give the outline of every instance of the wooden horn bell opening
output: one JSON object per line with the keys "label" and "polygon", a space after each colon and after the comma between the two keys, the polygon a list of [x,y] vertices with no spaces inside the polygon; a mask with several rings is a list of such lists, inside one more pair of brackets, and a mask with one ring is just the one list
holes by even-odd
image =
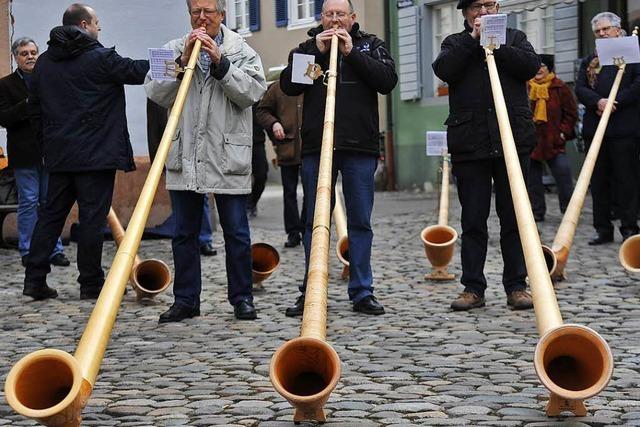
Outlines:
{"label": "wooden horn bell opening", "polygon": [[619,250],[619,259],[622,266],[628,271],[634,273],[640,273],[640,235],[635,235],[625,240],[621,246]]}
{"label": "wooden horn bell opening", "polygon": [[254,284],[260,284],[265,280],[278,268],[280,261],[280,257],[278,251],[271,245],[264,243],[256,243],[251,245],[252,267],[252,280]]}
{"label": "wooden horn bell opening", "polygon": [[458,238],[458,234],[455,229],[447,225],[432,225],[423,229],[420,236],[424,246],[426,256],[432,266],[432,272],[425,276],[426,279],[437,280],[450,280],[454,278],[453,274],[447,272],[447,267],[450,263],[455,249],[455,243]]}

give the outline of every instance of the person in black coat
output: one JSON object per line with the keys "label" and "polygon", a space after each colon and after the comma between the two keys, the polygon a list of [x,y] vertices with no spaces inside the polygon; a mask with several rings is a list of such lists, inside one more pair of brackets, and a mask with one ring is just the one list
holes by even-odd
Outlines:
{"label": "person in black coat", "polygon": [[[593,201],[593,223],[596,233],[588,244],[593,245],[608,243],[613,241],[613,227],[610,216],[613,204],[616,213],[621,222],[620,232],[624,240],[638,232],[637,218],[638,210],[638,174],[640,147],[640,64],[627,64],[596,162],[591,179],[591,193]],[[613,65],[601,66],[597,54],[592,54],[582,59],[575,89],[578,100],[585,106],[582,133],[588,147],[592,141],[617,73],[617,67]],[[622,36],[621,21],[617,15],[609,12],[604,12],[595,16],[591,22],[595,38],[613,38]]]}
{"label": "person in black coat", "polygon": [[148,61],[123,58],[113,49],[104,48],[97,40],[100,29],[98,18],[94,10],[86,5],[74,4],[63,13],[63,26],[52,28],[49,43],[49,49],[41,55],[35,66],[28,99],[29,114],[43,148],[45,168],[50,174],[47,202],[37,222],[32,241],[32,251],[28,254],[23,294],[38,299],[55,298],[58,293],[47,285],[46,278],[50,270],[47,260],[72,206],[77,200],[79,211],[78,263],[81,299],[96,299],[105,280],[101,264],[103,232],[111,203],[116,170],[130,171],[135,169],[125,113],[124,84],[142,84],[149,69]]}
{"label": "person in black coat", "polygon": [[[382,41],[374,35],[361,32],[351,0],[324,0],[322,12],[322,25],[309,31],[310,38],[292,52],[312,55],[324,71],[329,69],[329,51],[332,35],[337,34],[339,43],[334,134],[333,185],[340,170],[348,225],[350,266],[348,291],[355,311],[375,315],[384,314],[384,308],[373,295],[373,280],[370,259],[373,234],[370,221],[374,197],[374,175],[379,154],[378,138],[379,134],[378,93],[389,94],[398,82],[394,62]],[[306,218],[306,227],[303,239],[307,268],[309,259],[323,128],[326,99],[326,88],[321,79],[316,79],[312,85],[292,83],[292,54],[288,65],[280,75],[281,91],[290,96],[304,95],[302,130],[302,173]],[[286,310],[286,316],[297,316],[303,314],[307,276],[300,288],[301,294],[294,305]]]}
{"label": "person in black coat", "polygon": [[[38,47],[33,39],[22,37],[15,40],[12,46],[12,53],[18,67],[16,71],[0,80],[0,125],[7,129],[7,146],[9,165],[13,170],[16,182],[18,197],[17,222],[18,236],[18,247],[24,266],[30,249],[32,235],[38,216],[38,205],[45,205],[48,180],[48,173],[42,169],[42,153],[34,131],[30,124],[27,112],[27,103],[28,87],[31,81],[31,75],[37,59],[39,51]],[[58,266],[69,266],[70,262],[65,255],[61,240],[58,238],[50,256],[50,264]]]}
{"label": "person in black coat", "polygon": [[[500,241],[504,266],[502,279],[508,305],[514,309],[525,309],[533,307],[530,295],[525,291],[527,274],[503,155],[499,130],[484,51],[479,42],[481,16],[498,13],[499,7],[496,1],[460,0],[458,6],[465,18],[464,31],[449,36],[443,41],[440,54],[433,63],[434,73],[449,85],[449,116],[446,121],[448,150],[452,158],[452,171],[457,181],[458,195],[462,209],[462,281],[465,290],[450,304],[453,310],[467,310],[485,305],[484,295],[487,285],[483,270],[486,257],[488,237],[487,221],[490,209],[492,182],[496,197],[496,210],[501,223]],[[540,67],[539,59],[523,32],[508,27],[505,45],[500,46],[494,53],[522,171],[526,180],[530,154],[536,144],[535,129],[529,104],[526,84],[537,72]]]}

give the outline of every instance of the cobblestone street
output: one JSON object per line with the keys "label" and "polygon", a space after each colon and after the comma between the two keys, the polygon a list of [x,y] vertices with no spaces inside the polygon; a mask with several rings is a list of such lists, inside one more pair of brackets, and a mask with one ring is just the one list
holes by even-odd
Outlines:
{"label": "cobblestone street", "polygon": [[[399,192],[376,193],[372,261],[376,295],[387,311],[382,317],[353,313],[334,248],[336,234],[332,231],[327,339],[340,356],[343,374],[326,407],[328,425],[345,426],[593,426],[640,425],[640,279],[624,271],[617,258],[621,237],[616,231],[616,243],[595,247],[586,245],[592,233],[589,196],[566,268],[570,279],[555,286],[564,322],[586,325],[598,331],[612,348],[615,365],[612,381],[603,392],[587,401],[588,417],[548,418],[544,411],[548,393],[537,378],[532,360],[538,337],[533,310],[515,312],[508,309],[501,281],[498,220],[492,208],[488,257],[485,271],[489,284],[486,307],[467,312],[451,312],[448,304],[462,289],[458,281],[439,283],[424,281],[429,268],[419,236],[421,229],[437,222],[437,194]],[[225,256],[220,230],[213,233],[219,255],[202,258],[203,272],[202,316],[185,322],[159,325],[158,316],[173,302],[170,292],[138,305],[132,291],[125,295],[93,393],[83,413],[85,426],[292,426],[293,409],[273,388],[269,380],[269,361],[279,345],[300,334],[300,319],[284,317],[284,309],[295,301],[305,265],[302,247],[286,249],[282,220],[282,201],[279,187],[270,187],[259,205],[258,217],[252,220],[252,242],[270,242],[281,254],[280,268],[264,284],[266,290],[255,294],[258,321],[236,321],[226,298]],[[54,300],[35,302],[21,295],[24,272],[17,251],[0,249],[1,286],[0,377],[3,383],[11,366],[31,351],[52,347],[74,353],[93,306],[93,301],[80,301],[75,260],[76,244],[65,247],[73,265],[66,268],[54,267],[48,283],[61,294]],[[539,223],[542,241],[550,244],[561,220],[556,195],[547,195],[547,222]],[[159,258],[172,265],[170,240],[142,241],[140,258]],[[14,413],[2,397],[0,404],[0,426],[30,426],[36,423]],[[450,223],[460,234],[459,205],[454,192],[451,197]],[[115,253],[115,243],[106,241],[102,264],[108,269]],[[460,277],[460,239],[449,271]]]}

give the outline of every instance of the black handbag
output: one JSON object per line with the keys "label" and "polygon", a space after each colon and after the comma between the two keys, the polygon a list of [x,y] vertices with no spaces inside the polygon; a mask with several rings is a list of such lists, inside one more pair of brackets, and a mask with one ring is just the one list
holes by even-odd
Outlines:
{"label": "black handbag", "polygon": [[0,170],[0,205],[13,205],[18,204],[18,199],[15,178],[13,173],[13,169],[7,167],[7,168]]}

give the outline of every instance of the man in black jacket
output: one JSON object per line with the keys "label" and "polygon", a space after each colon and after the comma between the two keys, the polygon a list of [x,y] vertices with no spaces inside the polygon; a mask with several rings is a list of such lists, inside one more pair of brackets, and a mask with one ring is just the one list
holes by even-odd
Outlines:
{"label": "man in black jacket", "polygon": [[[477,0],[460,0],[458,6],[465,18],[465,31],[445,37],[439,55],[433,64],[434,73],[449,85],[449,98],[450,114],[445,123],[447,127],[448,150],[452,157],[452,171],[457,180],[458,195],[462,208],[461,226],[463,231],[461,256],[463,273],[461,280],[464,290],[451,304],[453,310],[467,310],[485,305],[484,295],[487,285],[483,271],[486,257],[488,237],[487,221],[489,214],[493,181],[496,198],[496,211],[501,223],[500,242],[504,265],[503,280],[508,305],[514,309],[532,308],[531,296],[525,291],[526,269],[510,191],[484,51],[479,42],[481,16],[498,13],[499,7],[497,1]],[[540,66],[539,59],[523,32],[508,28],[506,43],[495,50],[495,57],[523,174],[526,180],[529,163],[529,156],[536,143],[534,126],[525,83],[536,74]]]}
{"label": "man in black jacket", "polygon": [[[618,94],[605,133],[591,179],[591,193],[593,200],[593,224],[597,234],[589,241],[589,245],[599,245],[613,241],[613,227],[610,216],[613,202],[615,201],[615,211],[621,222],[620,231],[624,240],[638,232],[637,218],[638,208],[638,158],[640,154],[640,127],[638,119],[640,115],[640,64],[628,64],[623,75]],[[579,102],[586,105],[582,133],[588,147],[594,136],[617,72],[617,67],[613,65],[601,66],[597,55],[591,54],[582,60],[575,89]],[[622,36],[621,19],[611,12],[601,12],[590,21],[596,38],[614,38]]]}
{"label": "man in black jacket", "polygon": [[34,69],[28,102],[30,117],[43,147],[45,168],[50,174],[47,202],[37,222],[32,241],[32,249],[28,256],[23,293],[37,299],[56,298],[57,292],[46,284],[46,276],[50,271],[48,259],[73,204],[77,201],[79,209],[78,267],[81,299],[96,299],[105,280],[101,264],[103,237],[107,214],[111,204],[116,170],[132,171],[135,167],[126,121],[124,84],[142,84],[149,68],[148,61],[122,58],[112,49],[104,48],[97,40],[100,27],[95,11],[86,5],[73,4],[64,13],[63,26],[54,28],[50,33],[49,49],[40,56]]}
{"label": "man in black jacket", "polygon": [[[42,169],[42,152],[36,138],[36,134],[30,124],[27,111],[27,93],[31,80],[31,75],[37,59],[39,51],[38,47],[33,39],[22,37],[14,41],[12,45],[12,53],[18,67],[15,72],[0,80],[0,125],[7,129],[7,144],[9,167],[13,168],[18,194],[17,225],[18,233],[18,247],[24,266],[30,249],[31,239],[38,215],[38,205],[45,205],[48,180],[48,174]],[[58,239],[50,256],[50,264],[58,266],[69,266],[70,262],[65,256],[62,242]]]}
{"label": "man in black jacket", "polygon": [[[340,170],[345,201],[348,226],[350,265],[350,274],[348,290],[355,311],[376,315],[385,313],[383,306],[377,302],[373,294],[373,282],[370,259],[373,234],[370,221],[374,197],[374,173],[377,165],[379,126],[377,94],[389,94],[398,82],[394,63],[383,42],[375,36],[361,31],[350,0],[325,0],[322,10],[322,25],[309,31],[310,39],[300,45],[294,52],[312,55],[323,70],[328,70],[330,44],[332,35],[337,34],[339,41],[339,49],[333,165],[333,184]],[[280,77],[281,88],[289,97],[304,94],[302,133],[302,171],[306,218],[306,229],[303,237],[306,263],[308,268],[322,136],[326,98],[326,87],[319,78],[312,85],[292,84],[292,57]],[[286,310],[286,316],[300,316],[303,312],[307,273],[300,289],[302,293],[293,306]]]}

